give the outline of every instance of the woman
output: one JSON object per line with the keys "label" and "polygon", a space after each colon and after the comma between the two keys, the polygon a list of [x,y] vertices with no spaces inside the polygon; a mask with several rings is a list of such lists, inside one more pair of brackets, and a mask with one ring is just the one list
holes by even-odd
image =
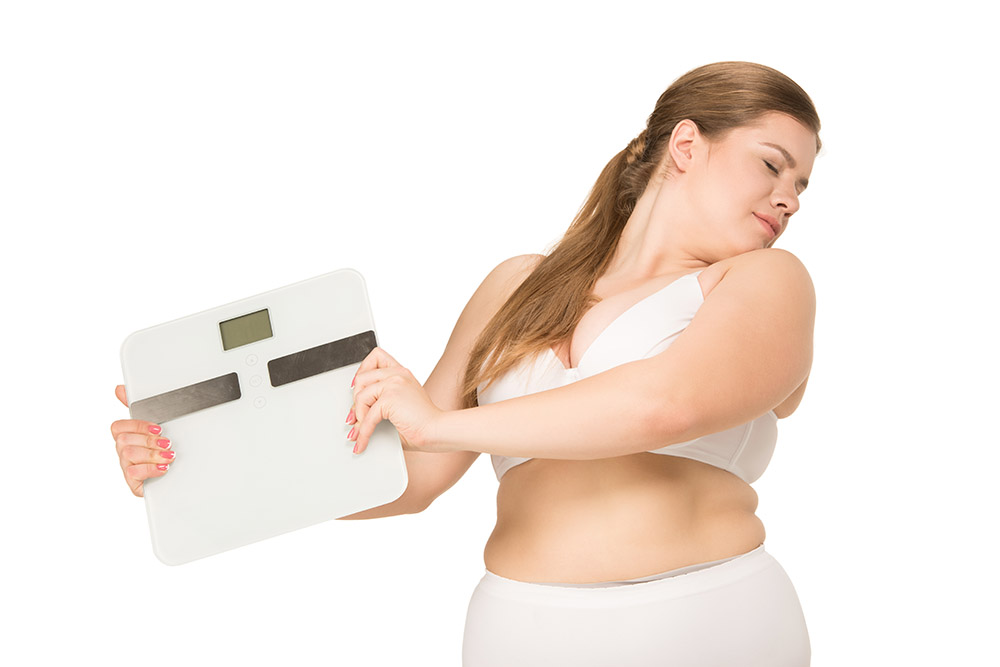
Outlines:
{"label": "woman", "polygon": [[[485,549],[486,572],[470,601],[463,650],[464,665],[807,665],[811,657],[807,629],[795,590],[781,566],[764,549],[765,528],[755,514],[758,498],[750,485],[765,469],[775,445],[775,421],[794,412],[803,395],[811,364],[815,297],[809,274],[793,254],[771,248],[799,206],[819,145],[819,119],[806,92],[776,70],[749,63],[719,63],[692,70],[661,95],[644,131],[608,163],[566,235],[550,254],[517,256],[498,265],[483,281],[460,316],[443,356],[424,385],[379,347],[362,362],[354,381],[355,407],[346,418],[360,455],[379,420],[389,419],[398,430],[405,449],[410,486],[397,501],[347,518],[371,518],[421,511],[459,479],[481,453],[491,454],[499,480],[497,525]],[[145,478],[164,474],[167,460],[150,423],[124,420],[112,426],[126,479],[137,496]]]}

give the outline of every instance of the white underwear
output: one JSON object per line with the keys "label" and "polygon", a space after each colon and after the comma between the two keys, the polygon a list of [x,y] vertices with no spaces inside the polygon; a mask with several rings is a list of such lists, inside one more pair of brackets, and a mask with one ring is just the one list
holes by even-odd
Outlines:
{"label": "white underwear", "polygon": [[674,667],[806,667],[810,661],[811,650],[804,616],[795,589],[781,565],[761,546],[743,555],[654,575],[650,581],[602,582],[595,584],[539,584],[506,579],[487,571],[472,595],[468,609],[463,646],[463,667],[606,667],[645,667],[663,665]]}

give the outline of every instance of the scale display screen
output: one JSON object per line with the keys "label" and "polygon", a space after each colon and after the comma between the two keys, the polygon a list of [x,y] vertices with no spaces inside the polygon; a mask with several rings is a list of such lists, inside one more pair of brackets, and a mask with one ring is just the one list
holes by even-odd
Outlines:
{"label": "scale display screen", "polygon": [[243,316],[224,321],[219,324],[223,345],[225,351],[263,340],[273,336],[269,314],[267,308]]}

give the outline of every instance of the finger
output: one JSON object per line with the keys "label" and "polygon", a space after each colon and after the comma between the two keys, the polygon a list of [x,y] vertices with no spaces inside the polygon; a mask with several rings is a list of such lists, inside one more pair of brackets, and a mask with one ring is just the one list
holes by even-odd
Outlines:
{"label": "finger", "polygon": [[[391,377],[400,376],[406,369],[400,366],[383,368],[366,371],[356,377],[356,381],[353,390],[353,403],[352,408],[355,414],[355,421],[362,421],[367,410],[367,404],[359,401],[359,395]],[[371,391],[366,395],[371,395]]]}
{"label": "finger", "polygon": [[125,478],[128,485],[135,496],[144,497],[143,482],[147,479],[163,476],[169,470],[169,465],[165,464],[150,464],[146,463],[129,466],[124,469]]}
{"label": "finger", "polygon": [[354,416],[353,427],[347,435],[348,444],[355,442],[355,451],[357,454],[357,442],[365,417],[370,412],[370,407],[377,399],[377,394],[380,389],[377,383],[368,385],[363,392],[356,394],[354,403],[352,410]]}
{"label": "finger", "polygon": [[112,423],[111,428],[112,437],[116,438],[123,433],[134,433],[149,434],[155,436],[159,436],[162,432],[162,427],[154,423],[142,420],[127,419],[125,420],[118,420]]}
{"label": "finger", "polygon": [[116,385],[115,391],[117,398],[128,408],[128,404],[127,397],[125,387],[124,385]]}
{"label": "finger", "polygon": [[398,375],[393,374],[383,381],[370,384],[357,394],[355,408],[357,422],[352,430],[353,439],[349,433],[349,439],[355,440],[355,453],[362,453],[367,446],[367,442],[376,425],[384,418],[381,409],[385,403],[378,403],[394,379],[399,380]]}
{"label": "finger", "polygon": [[386,368],[400,365],[395,359],[381,348],[376,346],[369,353],[361,363],[355,375],[355,380],[357,379],[357,375],[362,372],[378,368]]}
{"label": "finger", "polygon": [[356,388],[353,409],[356,423],[359,424],[364,422],[372,406],[383,394],[387,387],[397,383],[404,383],[413,376],[403,366],[366,372],[366,380],[360,388]]}
{"label": "finger", "polygon": [[171,463],[176,457],[175,451],[171,448],[172,444],[169,439],[159,438],[154,441],[149,437],[138,434],[125,433],[119,435],[116,439],[116,449],[123,468],[129,465],[144,463],[152,463],[156,464]]}
{"label": "finger", "polygon": [[120,464],[127,483],[133,494],[140,497],[144,496],[143,485],[144,480],[154,476],[160,476],[166,473],[175,457],[174,452],[169,449],[170,444],[168,439],[158,439],[159,444],[155,446],[150,445],[153,436],[131,433],[123,433],[116,440],[116,448],[119,454]]}
{"label": "finger", "polygon": [[357,429],[356,442],[353,450],[355,454],[360,454],[364,452],[368,445],[369,440],[375,428],[383,419],[381,412],[381,405],[377,399],[367,411],[365,417],[355,428]]}

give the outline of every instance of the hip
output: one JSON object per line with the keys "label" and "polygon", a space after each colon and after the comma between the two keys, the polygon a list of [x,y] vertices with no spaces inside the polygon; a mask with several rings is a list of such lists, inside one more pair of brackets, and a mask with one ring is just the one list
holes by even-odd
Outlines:
{"label": "hip", "polygon": [[677,573],[667,572],[651,581],[637,583],[609,582],[608,586],[580,587],[533,583],[512,580],[487,571],[474,592],[468,609],[463,647],[463,666],[472,667],[519,664],[524,666],[561,664],[586,665],[670,665],[681,666],[730,664],[799,667],[810,664],[810,645],[804,617],[795,589],[781,565],[761,545],[744,554],[699,569]]}

